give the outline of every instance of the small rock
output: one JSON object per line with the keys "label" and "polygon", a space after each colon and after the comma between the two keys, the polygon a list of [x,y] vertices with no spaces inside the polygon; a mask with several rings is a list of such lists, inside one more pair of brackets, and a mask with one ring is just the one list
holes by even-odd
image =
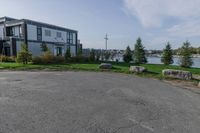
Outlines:
{"label": "small rock", "polygon": [[187,80],[191,80],[192,78],[192,73],[188,71],[174,70],[170,69],[166,69],[162,71],[163,76],[175,78],[180,79]]}
{"label": "small rock", "polygon": [[148,70],[144,67],[140,66],[131,66],[129,70],[130,72],[141,73],[146,72]]}
{"label": "small rock", "polygon": [[198,87],[200,88],[200,83],[199,81]]}
{"label": "small rock", "polygon": [[99,68],[102,69],[112,69],[112,64],[108,63],[103,63],[101,64],[100,64]]}

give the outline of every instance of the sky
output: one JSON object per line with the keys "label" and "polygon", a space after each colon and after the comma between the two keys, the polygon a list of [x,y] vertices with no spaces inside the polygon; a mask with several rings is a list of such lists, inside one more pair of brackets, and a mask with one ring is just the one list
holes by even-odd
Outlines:
{"label": "sky", "polygon": [[0,16],[7,16],[15,18],[24,18],[57,25],[77,30],[79,33],[79,38],[83,44],[83,48],[105,48],[105,41],[104,39],[107,32],[109,38],[108,43],[108,49],[125,49],[128,45],[133,48],[137,38],[141,37],[144,45],[146,49],[163,49],[168,41],[171,43],[173,48],[177,48],[181,46],[183,42],[187,40],[191,42],[192,46],[200,47],[200,0],[1,0]]}

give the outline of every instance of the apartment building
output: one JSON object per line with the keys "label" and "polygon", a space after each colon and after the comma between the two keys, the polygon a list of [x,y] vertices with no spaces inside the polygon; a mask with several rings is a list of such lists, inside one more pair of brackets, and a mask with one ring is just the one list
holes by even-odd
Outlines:
{"label": "apartment building", "polygon": [[0,19],[0,54],[8,56],[16,56],[18,51],[19,51],[23,42],[27,44],[29,51],[33,54],[31,55],[36,56],[41,55],[42,51],[41,50],[41,44],[45,43],[53,54],[56,56],[63,56],[68,48],[71,52],[71,56],[76,56],[78,48],[79,41],[78,40],[78,31],[49,24],[35,21],[26,19],[16,19],[8,17],[3,17],[1,18]]}

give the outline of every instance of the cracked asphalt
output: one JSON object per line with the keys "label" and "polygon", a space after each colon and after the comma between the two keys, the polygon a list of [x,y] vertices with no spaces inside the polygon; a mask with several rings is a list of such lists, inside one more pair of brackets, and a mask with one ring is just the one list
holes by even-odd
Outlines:
{"label": "cracked asphalt", "polygon": [[166,84],[157,80],[142,78],[130,75],[109,73],[81,72],[0,72],[0,133],[200,133],[200,95],[191,91]]}

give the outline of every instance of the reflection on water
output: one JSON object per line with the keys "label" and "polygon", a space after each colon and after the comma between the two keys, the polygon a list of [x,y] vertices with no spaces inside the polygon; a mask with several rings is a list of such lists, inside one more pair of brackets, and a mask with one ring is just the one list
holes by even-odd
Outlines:
{"label": "reflection on water", "polygon": [[[161,62],[161,58],[159,57],[148,57],[148,63],[153,64],[163,64]],[[194,63],[192,67],[196,67],[200,68],[200,58],[193,58],[193,61]],[[172,65],[179,65],[179,58],[178,57],[174,57],[174,64]]]}
{"label": "reflection on water", "polygon": [[[161,58],[159,57],[148,57],[147,60],[148,58],[148,63],[151,64],[163,64],[161,62]],[[200,68],[200,57],[196,57],[198,58],[192,58],[194,63],[192,67]],[[179,65],[179,58],[178,57],[174,57],[174,64],[172,65]],[[123,58],[120,56],[119,56],[114,59],[117,59],[121,62],[123,62]]]}

